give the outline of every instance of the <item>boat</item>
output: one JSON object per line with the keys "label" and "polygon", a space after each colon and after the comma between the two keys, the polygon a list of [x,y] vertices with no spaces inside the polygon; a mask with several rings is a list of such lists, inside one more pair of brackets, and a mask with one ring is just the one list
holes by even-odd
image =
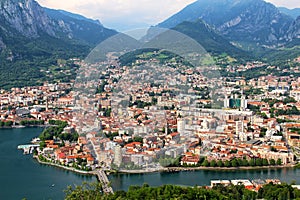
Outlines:
{"label": "boat", "polygon": [[26,128],[26,126],[20,125],[13,125],[12,128]]}
{"label": "boat", "polygon": [[31,141],[31,143],[35,144],[40,142],[41,141],[40,138],[33,138]]}

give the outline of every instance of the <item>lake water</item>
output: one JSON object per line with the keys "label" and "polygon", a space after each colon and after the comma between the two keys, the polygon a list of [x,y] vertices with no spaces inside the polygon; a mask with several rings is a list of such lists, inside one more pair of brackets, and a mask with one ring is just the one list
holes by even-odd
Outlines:
{"label": "lake water", "polygon": [[38,128],[26,128],[24,129],[0,129],[0,199],[18,199],[27,198],[28,200],[35,199],[51,199],[55,200],[64,198],[64,191],[68,185],[80,184],[84,181],[96,181],[97,179],[92,176],[84,176],[54,167],[39,164],[37,161],[32,158],[32,155],[23,155],[23,151],[16,148],[20,144],[26,144],[30,143],[31,139],[39,135],[39,133],[44,129]]}
{"label": "lake water", "polygon": [[[32,155],[23,155],[22,151],[17,149],[18,144],[28,144],[31,139],[39,135],[42,130],[41,128],[28,128],[24,129],[0,129],[0,199],[19,199],[26,198],[29,200],[51,199],[55,200],[64,198],[64,191],[68,185],[78,185],[85,181],[91,182],[98,180],[93,176],[86,176],[54,167],[38,164],[32,157]],[[289,183],[294,180],[300,185],[300,169],[263,169],[265,170],[223,171],[214,171],[208,170],[167,173],[137,174],[118,174],[109,176],[114,190],[127,190],[130,185],[140,185],[146,183],[152,186],[157,186],[165,184],[173,184],[186,186],[203,185],[209,185],[211,179],[259,179],[276,178]]]}

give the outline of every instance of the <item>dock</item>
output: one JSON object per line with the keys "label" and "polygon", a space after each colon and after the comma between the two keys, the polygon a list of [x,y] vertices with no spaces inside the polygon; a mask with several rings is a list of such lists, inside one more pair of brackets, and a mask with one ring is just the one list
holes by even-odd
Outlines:
{"label": "dock", "polygon": [[24,151],[24,154],[28,154],[32,152],[33,149],[38,147],[41,145],[35,144],[28,144],[24,145],[17,145],[19,146],[16,148],[21,149]]}
{"label": "dock", "polygon": [[97,175],[98,179],[102,185],[103,191],[104,193],[108,194],[112,194],[114,193],[107,176],[103,170],[101,168],[100,170],[96,170],[95,173]]}

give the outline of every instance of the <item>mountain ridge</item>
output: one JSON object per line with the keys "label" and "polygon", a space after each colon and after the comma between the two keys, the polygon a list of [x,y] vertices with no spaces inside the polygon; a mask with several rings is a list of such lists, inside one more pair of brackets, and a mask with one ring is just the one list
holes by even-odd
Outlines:
{"label": "mountain ridge", "polygon": [[118,33],[113,30],[105,28],[102,24],[75,14],[71,14],[66,12],[53,11],[53,15],[57,12],[56,18],[47,14],[46,9],[42,7],[34,0],[13,0],[15,1],[1,0],[0,5],[0,69],[2,72],[0,75],[0,87],[10,88],[10,87],[41,84],[46,80],[53,81],[47,75],[48,68],[57,64],[57,59],[68,59],[76,57],[84,59],[88,54],[92,48],[109,37]]}
{"label": "mountain ridge", "polygon": [[286,34],[294,20],[293,18],[279,11],[273,4],[260,0],[213,0],[209,1],[199,0],[189,5],[177,13],[157,25],[158,27],[171,28],[184,21],[188,21],[192,22],[199,19],[203,20],[221,33],[226,38],[233,42],[243,42],[256,43],[259,45],[265,45],[272,46],[293,39]]}

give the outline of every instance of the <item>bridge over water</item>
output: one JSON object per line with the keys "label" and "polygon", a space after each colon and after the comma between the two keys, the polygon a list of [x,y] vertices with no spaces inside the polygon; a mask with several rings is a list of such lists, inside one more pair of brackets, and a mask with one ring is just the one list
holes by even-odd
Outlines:
{"label": "bridge over water", "polygon": [[110,194],[109,193],[113,194],[114,193],[112,187],[111,188],[109,180],[108,178],[104,171],[100,169],[101,170],[96,170],[95,173],[97,175],[98,179],[102,185],[102,186],[104,193]]}

